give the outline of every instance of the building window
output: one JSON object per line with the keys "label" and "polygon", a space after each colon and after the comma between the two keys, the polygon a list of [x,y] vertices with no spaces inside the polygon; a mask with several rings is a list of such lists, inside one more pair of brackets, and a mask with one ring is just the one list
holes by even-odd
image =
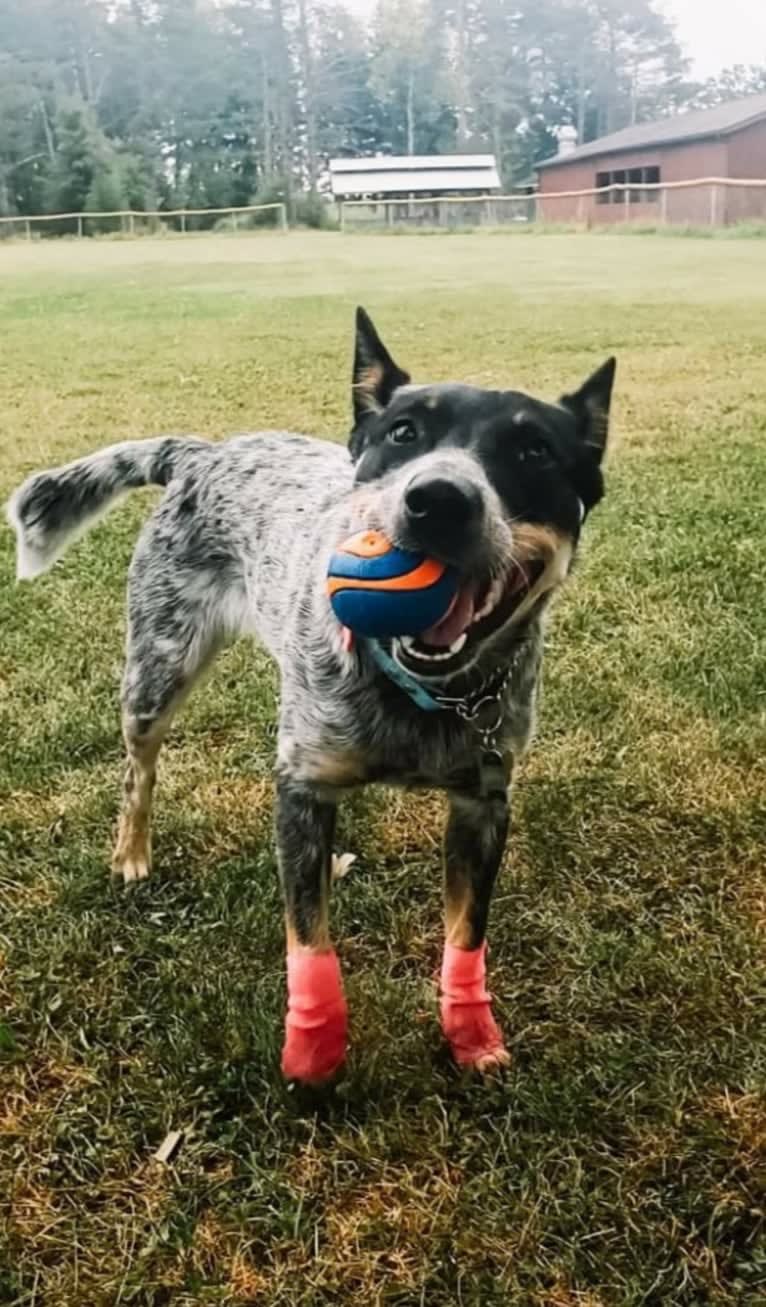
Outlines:
{"label": "building window", "polygon": [[[595,186],[602,192],[595,197],[598,204],[624,204],[627,193],[630,204],[643,203],[654,203],[658,201],[660,192],[656,190],[648,190],[643,187],[660,185],[662,172],[658,166],[647,166],[623,170],[600,171],[596,173]],[[610,186],[628,187],[627,192],[624,189],[609,191],[603,189]]]}
{"label": "building window", "polygon": [[[643,169],[644,175],[644,183],[648,185],[659,185],[661,180],[661,174],[659,166],[651,166]],[[658,190],[649,190],[644,192],[644,202],[655,203],[659,201],[660,193]]]}

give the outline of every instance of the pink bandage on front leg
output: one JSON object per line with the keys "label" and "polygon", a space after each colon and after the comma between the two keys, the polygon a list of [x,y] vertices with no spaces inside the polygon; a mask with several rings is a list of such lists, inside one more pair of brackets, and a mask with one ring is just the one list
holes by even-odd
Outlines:
{"label": "pink bandage on front leg", "polygon": [[284,1077],[310,1083],[320,1083],[331,1078],[345,1061],[347,1028],[347,1007],[343,992],[339,961],[334,951],[312,952],[307,949],[296,949],[289,952],[287,958],[288,1007],[285,1025],[285,1042],[283,1047],[281,1065]]}
{"label": "pink bandage on front leg", "polygon": [[486,988],[486,943],[474,950],[465,950],[446,943],[444,949],[441,977],[441,1015],[443,1031],[450,1044],[455,1061],[461,1065],[481,1064],[484,1059],[492,1059],[494,1055],[505,1053],[502,1034],[492,1015],[491,998]]}

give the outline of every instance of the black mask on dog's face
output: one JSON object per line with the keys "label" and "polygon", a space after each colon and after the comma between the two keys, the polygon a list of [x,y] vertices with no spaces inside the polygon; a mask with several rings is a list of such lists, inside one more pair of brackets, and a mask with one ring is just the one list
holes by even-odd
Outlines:
{"label": "black mask on dog's face", "polygon": [[444,619],[418,636],[393,641],[393,656],[408,670],[419,676],[450,677],[486,655],[490,662],[534,614],[540,612],[569,570],[584,517],[603,495],[602,465],[615,364],[611,358],[576,392],[551,405],[516,391],[492,391],[459,384],[416,386],[390,356],[365,312],[358,309],[353,391],[355,425],[349,441],[357,485],[366,487],[365,508],[374,526],[402,548],[440,560],[455,568],[460,578],[456,598]]}
{"label": "black mask on dog's face", "polygon": [[583,517],[603,496],[601,464],[607,440],[610,403],[616,364],[611,358],[573,394],[563,396],[557,404],[546,403],[516,391],[493,391],[457,384],[412,386],[408,375],[394,362],[364,310],[358,309],[353,384],[354,425],[349,444],[358,483],[369,483],[406,463],[411,463],[437,450],[464,449],[477,460],[511,520],[550,525],[576,540]]}

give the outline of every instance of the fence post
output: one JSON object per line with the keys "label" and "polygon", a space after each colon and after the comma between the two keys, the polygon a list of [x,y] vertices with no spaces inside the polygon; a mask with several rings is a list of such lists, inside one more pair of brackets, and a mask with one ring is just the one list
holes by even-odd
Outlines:
{"label": "fence post", "polygon": [[135,228],[134,215],[131,209],[128,217],[129,233],[131,237],[135,235]]}
{"label": "fence post", "polygon": [[[289,231],[288,223],[287,206],[281,203],[279,213],[281,230],[285,233]],[[340,225],[343,230],[343,206],[341,201]]]}
{"label": "fence post", "polygon": [[627,186],[624,191],[624,219],[626,223],[629,223],[631,218],[631,205],[630,190]]}
{"label": "fence post", "polygon": [[710,224],[712,228],[718,224],[718,187],[715,183],[711,183],[710,190]]}
{"label": "fence post", "polygon": [[184,209],[181,213],[181,230],[184,235],[186,232],[186,212]]}
{"label": "fence post", "polygon": [[31,241],[32,237],[31,227],[31,223],[29,219],[25,219],[26,240]]}
{"label": "fence post", "polygon": [[660,211],[661,221],[663,225],[667,225],[668,219],[668,193],[667,188],[663,186],[660,193]]}

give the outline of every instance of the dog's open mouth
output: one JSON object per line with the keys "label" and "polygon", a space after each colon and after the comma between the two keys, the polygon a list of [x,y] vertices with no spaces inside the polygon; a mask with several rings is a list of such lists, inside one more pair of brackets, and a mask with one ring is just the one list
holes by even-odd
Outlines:
{"label": "dog's open mouth", "polygon": [[447,613],[440,621],[417,637],[403,636],[396,643],[396,654],[399,660],[421,673],[444,672],[452,660],[462,659],[470,648],[484,641],[508,622],[538,582],[545,568],[545,561],[538,557],[517,562],[501,579],[484,583],[467,580],[461,584]]}

